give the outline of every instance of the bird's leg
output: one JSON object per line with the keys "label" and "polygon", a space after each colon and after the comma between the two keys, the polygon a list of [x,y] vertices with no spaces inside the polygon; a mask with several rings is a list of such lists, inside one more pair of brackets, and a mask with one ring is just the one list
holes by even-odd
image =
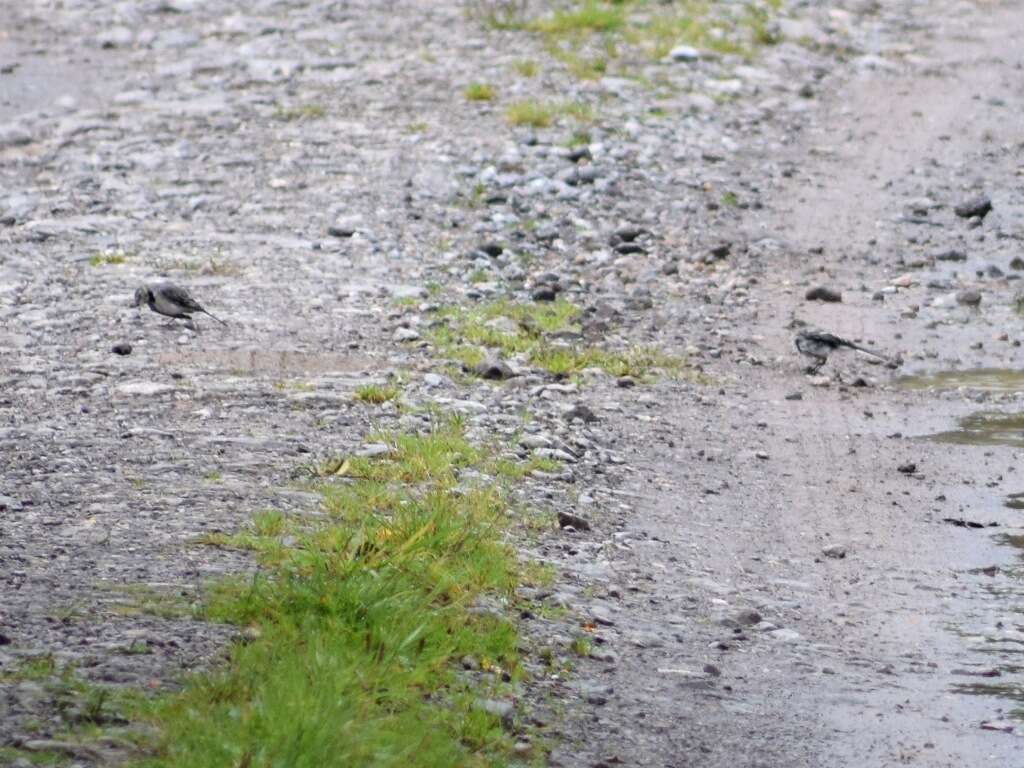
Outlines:
{"label": "bird's leg", "polygon": [[198,334],[200,331],[199,326],[193,318],[190,317],[186,319],[186,326],[194,332]]}

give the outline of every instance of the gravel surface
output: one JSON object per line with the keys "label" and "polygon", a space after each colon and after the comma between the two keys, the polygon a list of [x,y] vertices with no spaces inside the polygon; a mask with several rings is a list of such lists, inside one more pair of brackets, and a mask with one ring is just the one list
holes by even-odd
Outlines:
{"label": "gravel surface", "polygon": [[[40,681],[14,672],[43,657],[95,683],[173,691],[184,671],[217,662],[236,630],[193,618],[206,582],[255,567],[247,555],[201,545],[204,535],[238,530],[260,509],[317,515],[320,499],[302,483],[304,468],[328,456],[362,451],[373,427],[416,429],[424,417],[392,402],[373,408],[353,396],[365,384],[399,382],[404,402],[464,413],[474,438],[514,440],[513,453],[559,459],[559,470],[527,477],[517,493],[551,522],[522,552],[555,566],[556,584],[520,596],[560,610],[520,619],[535,660],[514,705],[552,742],[551,766],[1006,766],[1024,763],[1020,714],[1020,511],[1013,503],[1022,393],[1017,278],[1021,273],[1020,31],[1024,13],[1012,4],[930,2],[787,4],[753,59],[682,46],[596,79],[580,79],[552,60],[539,35],[483,24],[484,3],[254,1],[241,13],[228,3],[179,0],[127,4],[35,1],[12,6],[0,35],[0,747],[52,745],[76,716]],[[440,305],[564,297],[584,309],[582,329],[566,340],[621,351],[649,345],[686,359],[685,375],[646,381],[594,371],[559,379],[519,358],[491,359],[467,377],[431,342]],[[887,353],[902,371],[849,351],[808,377],[791,341],[805,322]],[[196,328],[129,306],[137,286],[160,278],[178,282],[227,326],[198,314]],[[549,125],[510,126],[505,108],[529,99],[561,104]],[[115,764],[120,746],[69,750],[72,766]],[[494,100],[466,98],[471,82],[493,85]],[[537,660],[544,646],[567,664],[555,673]]]}

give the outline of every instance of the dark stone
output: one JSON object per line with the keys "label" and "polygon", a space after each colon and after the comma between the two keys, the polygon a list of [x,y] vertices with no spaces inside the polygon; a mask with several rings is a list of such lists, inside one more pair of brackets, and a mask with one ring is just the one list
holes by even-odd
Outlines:
{"label": "dark stone", "polygon": [[125,356],[132,354],[133,349],[132,345],[126,342],[121,342],[114,345],[111,349],[112,352],[118,355]]}
{"label": "dark stone", "polygon": [[623,226],[615,231],[614,236],[621,242],[631,242],[635,240],[646,232],[643,228],[632,226]]}
{"label": "dark stone", "polygon": [[968,255],[964,252],[956,249],[953,249],[937,253],[934,258],[938,261],[946,261],[959,262],[966,261]]}
{"label": "dark stone", "polygon": [[837,303],[842,301],[842,293],[826,286],[816,286],[809,289],[805,295],[805,299],[809,301],[817,301]]}
{"label": "dark stone", "polygon": [[1017,256],[1012,259],[1009,264],[1009,268],[1018,271],[1024,270],[1024,258]]}
{"label": "dark stone", "polygon": [[956,299],[957,303],[965,306],[976,307],[980,305],[982,298],[981,292],[971,289],[961,291],[956,294]]}
{"label": "dark stone", "polygon": [[577,147],[569,151],[567,157],[571,162],[578,163],[584,160],[590,160],[593,158],[588,146],[583,146]]}
{"label": "dark stone", "polygon": [[910,462],[898,465],[897,469],[900,473],[907,474],[914,474],[917,469],[917,464]]}
{"label": "dark stone", "polygon": [[709,249],[709,255],[715,259],[724,259],[730,254],[732,246],[731,243],[722,243]]}
{"label": "dark stone", "polygon": [[642,246],[637,243],[631,242],[622,242],[615,246],[614,249],[619,255],[642,254],[647,252]]}
{"label": "dark stone", "polygon": [[557,291],[555,287],[550,285],[543,285],[538,287],[532,292],[531,297],[534,301],[554,301],[557,297]]}
{"label": "dark stone", "polygon": [[956,215],[962,218],[985,217],[993,208],[991,200],[987,195],[981,195],[964,201],[954,207],[954,211]]}
{"label": "dark stone", "polygon": [[562,511],[558,511],[558,523],[561,528],[565,528],[570,527],[578,531],[585,531],[590,530],[591,526],[587,520],[574,514]]}
{"label": "dark stone", "polygon": [[578,403],[562,415],[567,421],[571,421],[575,419],[579,419],[586,423],[593,423],[600,420],[590,407],[582,403]]}
{"label": "dark stone", "polygon": [[616,383],[618,387],[623,388],[631,388],[635,387],[637,382],[633,377],[629,376],[624,376],[617,379]]}
{"label": "dark stone", "polygon": [[486,243],[480,246],[478,250],[493,258],[501,255],[505,249],[499,244],[491,242],[492,243]]}
{"label": "dark stone", "polygon": [[512,377],[515,375],[509,366],[502,361],[494,359],[487,359],[476,364],[473,368],[473,372],[484,379],[493,380],[504,380]]}

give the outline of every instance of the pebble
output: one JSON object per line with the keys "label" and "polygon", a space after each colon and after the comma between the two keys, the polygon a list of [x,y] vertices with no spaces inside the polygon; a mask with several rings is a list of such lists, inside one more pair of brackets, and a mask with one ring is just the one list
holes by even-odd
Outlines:
{"label": "pebble", "polygon": [[847,550],[845,546],[839,545],[831,545],[822,549],[822,554],[826,557],[836,559],[844,559],[847,555]]}
{"label": "pebble", "polygon": [[968,219],[976,217],[984,218],[993,208],[991,200],[987,195],[980,195],[961,202],[954,207],[954,211],[957,216]]}
{"label": "pebble", "polygon": [[692,62],[700,60],[700,51],[693,47],[685,45],[680,45],[671,49],[668,57],[674,61],[685,62]]}
{"label": "pebble", "polygon": [[835,303],[842,302],[842,293],[839,291],[826,286],[816,286],[809,289],[805,294],[805,299],[809,301],[818,301]]}
{"label": "pebble", "polygon": [[419,340],[421,337],[419,333],[414,329],[402,326],[396,329],[392,335],[392,340],[396,342],[407,342]]}
{"label": "pebble", "polygon": [[495,358],[489,358],[481,361],[472,367],[473,372],[477,375],[484,379],[491,380],[505,380],[517,375],[505,362]]}
{"label": "pebble", "polygon": [[115,354],[123,356],[131,355],[133,348],[131,344],[126,342],[121,342],[112,346],[111,351]]}
{"label": "pebble", "polygon": [[588,531],[591,527],[589,522],[585,519],[575,514],[563,511],[559,511],[557,515],[559,526],[563,528],[571,527],[575,530],[580,531]]}
{"label": "pebble", "polygon": [[960,291],[956,293],[956,302],[961,305],[971,307],[975,307],[979,306],[982,300],[982,295],[979,291],[972,289]]}

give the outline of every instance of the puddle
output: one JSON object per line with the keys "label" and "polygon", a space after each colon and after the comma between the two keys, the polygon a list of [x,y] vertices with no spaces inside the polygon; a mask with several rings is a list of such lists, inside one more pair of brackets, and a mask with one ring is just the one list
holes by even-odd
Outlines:
{"label": "puddle", "polygon": [[1024,371],[1012,369],[992,368],[943,371],[935,373],[901,377],[896,380],[896,385],[901,388],[910,390],[947,389],[967,388],[981,391],[998,392],[1024,392]]}
{"label": "puddle", "polygon": [[[996,445],[1024,448],[1024,414],[1011,414],[987,412],[979,412],[959,419],[957,429],[926,436],[924,439],[937,442],[967,445],[992,446]],[[1024,497],[1016,500],[1023,505],[1019,508],[1024,508]]]}
{"label": "puddle", "polygon": [[222,351],[186,351],[165,353],[158,358],[162,364],[210,368],[243,375],[260,374],[324,374],[341,373],[348,374],[370,370],[375,364],[373,358],[363,355],[328,353],[312,353],[288,350],[241,349]]}

